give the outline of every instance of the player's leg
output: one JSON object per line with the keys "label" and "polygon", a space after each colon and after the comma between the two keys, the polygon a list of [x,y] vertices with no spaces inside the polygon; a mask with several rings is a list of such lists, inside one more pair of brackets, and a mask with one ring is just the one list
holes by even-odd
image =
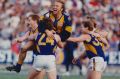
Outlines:
{"label": "player's leg", "polygon": [[105,69],[106,65],[106,63],[102,57],[95,57],[91,59],[90,59],[88,67],[88,72],[87,76],[88,74],[87,79],[101,79],[102,73]]}
{"label": "player's leg", "polygon": [[[29,79],[43,79],[44,78],[44,70],[43,70],[44,69],[44,63],[46,62],[44,60],[46,59],[43,56],[37,55],[37,56],[36,55],[34,56],[34,62],[33,62],[33,66],[32,67],[34,71],[33,73],[30,73],[30,75],[29,75]],[[40,73],[37,73],[39,71]],[[42,61],[41,61],[42,60]],[[35,72],[35,73],[34,73]]]}
{"label": "player's leg", "polygon": [[21,52],[20,50],[18,61],[16,65],[6,67],[7,70],[10,71],[15,71],[19,73],[21,69],[21,67],[26,57],[27,52],[34,43],[33,41],[28,41],[26,44],[26,46],[25,44],[23,48],[22,46]]}
{"label": "player's leg", "polygon": [[49,56],[47,56],[46,59],[50,61],[47,61],[46,64],[46,68],[47,66],[46,70],[48,78],[49,79],[56,79],[57,77],[57,73],[56,69],[57,71],[56,67],[56,63],[55,56],[51,55]]}
{"label": "player's leg", "polygon": [[47,72],[48,78],[49,79],[57,79],[57,75],[56,77],[57,73],[56,70],[52,70],[54,71]]}
{"label": "player's leg", "polygon": [[22,47],[19,53],[18,64],[23,64],[24,60],[26,57],[27,51],[31,49],[31,48],[34,43],[33,41],[29,41],[23,46],[25,47]]}
{"label": "player's leg", "polygon": [[45,70],[44,69],[34,78],[37,79],[44,79],[44,77],[46,74]]}
{"label": "player's leg", "polygon": [[101,79],[101,72],[97,71],[88,71],[87,75],[87,79]]}
{"label": "player's leg", "polygon": [[35,79],[36,76],[42,72],[36,70],[33,68],[32,68],[29,73],[28,75],[28,79]]}

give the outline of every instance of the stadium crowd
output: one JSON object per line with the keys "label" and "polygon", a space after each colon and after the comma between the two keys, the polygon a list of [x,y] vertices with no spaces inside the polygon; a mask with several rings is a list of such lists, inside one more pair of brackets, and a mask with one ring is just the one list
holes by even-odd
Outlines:
{"label": "stadium crowd", "polygon": [[[108,36],[108,40],[110,44],[110,49],[109,47],[108,51],[120,51],[120,0],[61,0],[65,2],[66,13],[70,14],[70,15],[72,19],[72,23],[73,33],[71,33],[75,36],[79,36],[80,34],[80,26],[81,22],[86,18],[83,18],[87,15],[90,15],[95,17],[97,21],[97,25],[100,29],[104,29],[109,32]],[[0,0],[0,50],[2,50],[11,49],[14,53],[18,53],[20,45],[15,43],[16,44],[12,43],[12,40],[18,36],[23,35],[25,30],[25,21],[26,17],[33,13],[35,14],[42,15],[50,10],[50,5],[52,5],[52,1],[55,1],[53,0]],[[80,46],[81,50],[83,48],[81,44]]]}

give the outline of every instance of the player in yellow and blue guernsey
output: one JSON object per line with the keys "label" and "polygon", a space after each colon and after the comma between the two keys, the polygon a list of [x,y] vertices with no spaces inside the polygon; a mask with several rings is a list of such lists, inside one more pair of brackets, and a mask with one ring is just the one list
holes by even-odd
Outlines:
{"label": "player in yellow and blue guernsey", "polygon": [[[49,38],[45,32],[36,32],[32,34],[26,39],[31,40],[32,40],[36,47],[36,49],[34,53],[35,55],[34,60],[33,67],[30,73],[28,78],[31,79],[33,79],[45,69],[46,73],[47,71],[48,77],[50,79],[56,79],[56,69],[55,54],[55,50],[58,45],[60,48],[64,46],[63,45],[59,36],[59,35],[54,32],[53,27],[53,25],[48,17],[46,20],[44,17],[44,19],[40,21],[40,23],[45,25],[45,29],[49,29],[50,31],[54,33],[54,40],[53,38]],[[18,66],[11,66],[7,67],[7,70],[12,71],[14,71],[18,72],[16,68],[20,69],[18,67]],[[33,22],[29,23],[32,25]],[[35,21],[36,23],[36,20]]]}
{"label": "player in yellow and blue guernsey", "polygon": [[39,33],[36,38],[35,41],[36,46],[37,44],[37,53],[36,51],[35,55],[55,55],[55,51],[54,50],[56,49],[57,45],[57,41],[52,39],[49,39],[45,33]]}
{"label": "player in yellow and blue guernsey", "polygon": [[[51,19],[51,22],[52,20],[54,27],[54,31],[55,29],[56,33],[60,35],[61,39],[63,42],[67,40],[70,36],[72,31],[72,27],[71,24],[72,26],[72,21],[70,15],[65,12],[65,7],[63,6],[65,6],[63,2],[59,0],[57,0],[53,3],[52,8],[49,12],[46,13],[42,16],[40,16],[40,19],[46,18],[46,17]],[[53,37],[53,34],[48,31],[50,30],[46,30],[46,32],[48,36]],[[40,30],[42,31],[43,30],[44,32],[44,27],[40,26]]]}
{"label": "player in yellow and blue guernsey", "polygon": [[[48,79],[56,79],[56,73],[57,75],[56,68],[56,62],[55,55],[55,51],[57,47],[57,46],[62,47],[63,47],[63,45],[60,38],[58,34],[56,34],[50,26],[46,28],[51,28],[51,32],[55,33],[54,36],[54,38],[49,38],[45,32],[41,33],[37,33],[32,35],[30,36],[29,35],[29,39],[30,39],[34,38],[32,39],[36,39],[34,41],[37,49],[37,53],[36,51],[33,64],[33,67],[31,73],[30,73],[28,78],[30,79],[34,79],[37,75],[41,73],[42,70],[43,72],[43,68],[47,73],[48,77]],[[31,36],[32,36],[32,38],[31,38]]]}
{"label": "player in yellow and blue guernsey", "polygon": [[[87,79],[101,79],[102,72],[103,72],[106,66],[105,57],[104,50],[102,48],[101,44],[99,40],[101,40],[102,43],[106,44],[106,40],[105,42],[104,38],[100,37],[99,39],[95,36],[89,33],[92,32],[94,28],[93,29],[93,24],[89,21],[84,21],[82,24],[82,35],[80,37],[76,37],[76,38],[71,37],[68,39],[69,41],[78,42],[83,42],[85,46],[86,50],[86,52],[81,55],[80,58],[84,57],[86,55],[90,60],[89,59],[88,70]],[[87,34],[86,32],[87,30]]]}

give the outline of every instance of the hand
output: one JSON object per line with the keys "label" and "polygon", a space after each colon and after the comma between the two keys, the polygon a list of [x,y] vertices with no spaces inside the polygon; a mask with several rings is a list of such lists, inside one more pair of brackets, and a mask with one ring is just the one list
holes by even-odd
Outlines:
{"label": "hand", "polygon": [[96,37],[101,37],[100,34],[92,32],[89,33],[93,35]]}
{"label": "hand", "polygon": [[73,64],[76,64],[78,59],[79,58],[74,58],[72,61]]}
{"label": "hand", "polygon": [[12,39],[12,43],[21,43],[22,41],[17,38],[13,40]]}
{"label": "hand", "polygon": [[21,65],[19,64],[15,65],[14,65],[6,67],[6,70],[10,71],[14,71],[18,73],[21,71]]}
{"label": "hand", "polygon": [[22,43],[22,40],[18,38],[14,40],[18,43]]}
{"label": "hand", "polygon": [[48,37],[54,39],[54,35],[52,31],[46,30],[46,33]]}

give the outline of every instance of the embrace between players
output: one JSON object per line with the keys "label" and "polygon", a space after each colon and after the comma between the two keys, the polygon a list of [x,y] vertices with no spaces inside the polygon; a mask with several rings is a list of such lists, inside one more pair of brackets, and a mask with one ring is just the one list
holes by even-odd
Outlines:
{"label": "embrace between players", "polygon": [[90,60],[89,61],[88,70],[87,79],[101,79],[101,75],[104,70],[106,66],[105,58],[104,54],[104,50],[105,46],[107,49],[109,46],[109,45],[106,39],[107,33],[106,31],[100,31],[97,29],[95,19],[92,17],[86,17],[86,20],[81,23],[81,25],[82,33],[80,37],[75,37],[77,38],[70,37],[72,30],[71,23],[72,25],[70,17],[64,12],[64,3],[60,1],[55,1],[52,7],[53,7],[52,10],[42,16],[39,17],[38,15],[30,15],[27,19],[27,23],[29,24],[28,29],[29,27],[29,31],[22,37],[17,38],[16,42],[21,42],[25,40],[29,40],[28,41],[22,49],[21,47],[21,50],[19,54],[19,58],[17,64],[12,66],[7,67],[7,70],[12,71],[20,72],[21,68],[22,65],[26,56],[26,52],[29,50],[33,50],[34,54],[34,59],[33,66],[30,73],[29,74],[28,79],[35,79],[38,74],[41,76],[37,79],[43,79],[41,73],[45,70],[47,73],[49,79],[56,79],[57,72],[56,71],[55,52],[57,46],[61,48],[65,47],[64,46],[63,42],[68,41],[79,42],[83,42],[85,46],[86,50],[86,52],[82,54],[79,58],[74,58],[73,63],[75,63],[77,59],[81,59],[85,57],[83,56],[87,56]]}

